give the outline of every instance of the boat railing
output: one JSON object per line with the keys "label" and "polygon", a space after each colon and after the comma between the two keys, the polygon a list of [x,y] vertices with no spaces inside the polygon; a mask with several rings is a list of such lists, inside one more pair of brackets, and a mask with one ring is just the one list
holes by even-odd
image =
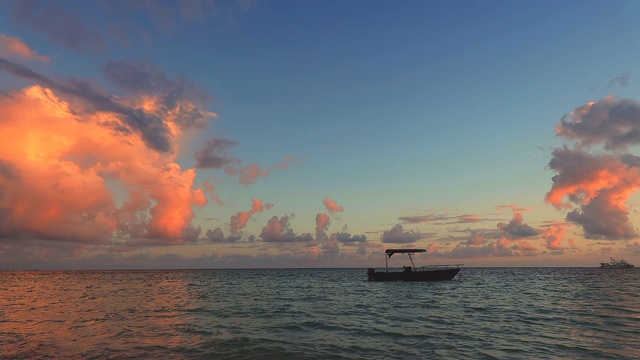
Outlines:
{"label": "boat railing", "polygon": [[464,265],[465,264],[444,264],[440,265],[428,265],[417,268],[418,271],[422,270],[435,269],[446,268],[458,268]]}
{"label": "boat railing", "polygon": [[[440,269],[459,268],[465,264],[439,264],[437,265],[428,265],[415,268],[414,272],[415,271],[420,271]],[[407,267],[412,268],[409,266],[404,266],[400,267],[396,267],[382,268],[378,267],[372,268],[367,268],[375,272],[378,271],[387,272],[390,270],[394,271],[398,270],[402,270],[407,271]]]}

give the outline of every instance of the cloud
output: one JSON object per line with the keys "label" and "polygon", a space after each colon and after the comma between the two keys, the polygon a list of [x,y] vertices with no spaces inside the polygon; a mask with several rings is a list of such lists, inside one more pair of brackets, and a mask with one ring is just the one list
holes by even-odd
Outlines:
{"label": "cloud", "polygon": [[[208,202],[201,189],[194,187],[195,169],[183,169],[174,162],[175,154],[160,153],[147,146],[141,133],[133,132],[115,132],[104,123],[126,126],[118,114],[96,111],[91,113],[76,111],[73,104],[57,97],[54,90],[35,86],[0,97],[0,141],[5,149],[0,157],[0,237],[46,239],[92,244],[110,242],[116,235],[120,242],[135,245],[153,244],[174,245],[183,243],[198,230],[189,227],[194,216],[192,206],[202,206]],[[126,193],[112,193],[111,183],[119,183]],[[118,206],[116,196],[125,200]]]}
{"label": "cloud", "polygon": [[203,192],[204,193],[209,196],[209,200],[216,202],[219,205],[225,205],[222,201],[218,196],[216,192],[216,187],[214,183],[213,182],[213,178],[210,176],[204,180],[201,187]]}
{"label": "cloud", "polygon": [[476,246],[460,243],[453,248],[450,252],[449,255],[456,258],[462,258],[485,257],[494,256],[498,257],[511,256],[518,256],[509,245],[509,240],[505,238],[501,238],[499,239],[481,246]]}
{"label": "cloud", "polygon": [[46,35],[54,41],[66,47],[76,51],[85,51],[90,50],[96,52],[102,51],[104,46],[105,41],[102,35],[86,26],[84,21],[79,17],[63,9],[54,2],[23,0],[14,2],[13,20],[29,26],[33,29]]}
{"label": "cloud", "polygon": [[213,230],[209,230],[206,232],[206,236],[211,242],[216,243],[235,243],[243,239],[241,234],[230,235],[227,237],[225,237],[223,230],[219,227]]}
{"label": "cloud", "polygon": [[218,117],[215,113],[205,111],[200,108],[208,103],[208,97],[194,85],[183,78],[171,79],[162,72],[157,66],[143,62],[109,61],[103,66],[103,74],[106,80],[128,93],[143,98],[143,108],[148,111],[152,111],[162,117],[170,116],[173,124],[178,125],[182,130],[193,127],[202,129],[206,124],[208,119]]}
{"label": "cloud", "polygon": [[405,224],[428,223],[432,223],[449,225],[453,224],[476,223],[480,222],[496,220],[492,218],[483,218],[478,215],[472,214],[466,214],[454,216],[447,215],[441,214],[428,214],[426,215],[404,216],[398,218]]}
{"label": "cloud", "polygon": [[[111,126],[113,131],[123,134],[137,132],[148,146],[158,151],[165,152],[172,152],[172,143],[174,136],[182,126],[178,127],[176,113],[168,112],[163,108],[153,107],[154,99],[149,97],[146,110],[142,105],[143,99],[128,99],[124,101],[120,98],[98,89],[86,82],[72,79],[67,84],[56,82],[25,67],[0,57],[0,70],[24,79],[34,81],[60,94],[70,96],[76,100],[81,100],[80,104],[74,103],[76,112],[83,114],[100,112],[109,113],[116,116],[118,121],[105,122],[102,126]],[[200,115],[204,112],[198,111],[196,115]]]}
{"label": "cloud", "polygon": [[520,241],[520,242],[513,246],[512,249],[520,251],[522,255],[527,256],[535,256],[538,250],[535,246],[526,241]]}
{"label": "cloud", "polygon": [[306,234],[296,235],[289,225],[289,216],[285,215],[280,218],[273,216],[262,230],[261,237],[265,242],[274,243],[308,242],[312,241],[313,239],[311,235],[307,233]]}
{"label": "cloud", "polygon": [[33,50],[21,40],[19,38],[10,36],[4,34],[0,34],[0,56],[5,57],[14,56],[18,56],[26,60],[32,60],[44,62],[48,62],[50,61],[48,57],[39,54]]}
{"label": "cloud", "polygon": [[235,145],[236,142],[224,139],[212,138],[207,141],[202,149],[195,154],[195,157],[197,162],[196,167],[200,169],[218,169],[223,168],[231,163],[240,161],[238,159],[234,158],[227,154],[226,149],[227,147]]}
{"label": "cloud", "polygon": [[630,223],[626,203],[629,198],[640,186],[640,168],[637,164],[639,158],[628,154],[623,156],[603,155],[592,155],[581,149],[571,149],[565,146],[553,151],[549,167],[558,173],[552,179],[553,184],[551,190],[547,193],[546,201],[557,208],[570,207],[574,204],[580,206],[567,214],[566,220],[579,225],[583,228],[586,238],[630,239],[638,236],[637,232]]}
{"label": "cloud", "polygon": [[339,232],[331,235],[331,239],[333,240],[334,239],[338,242],[346,244],[355,244],[366,243],[367,239],[365,235],[352,235],[348,233],[344,232]]}
{"label": "cloud", "polygon": [[269,170],[265,169],[261,169],[257,163],[252,164],[238,168],[237,169],[230,166],[224,168],[225,173],[230,176],[239,176],[238,182],[243,185],[249,185],[253,183],[261,176],[265,177],[269,175]]}
{"label": "cloud", "polygon": [[330,218],[328,214],[322,213],[318,213],[316,216],[316,240],[328,240],[328,236],[327,236],[326,232],[330,223]]}
{"label": "cloud", "polygon": [[606,150],[622,150],[633,144],[640,144],[640,104],[636,101],[628,99],[619,99],[609,96],[597,102],[591,102],[575,109],[569,115],[564,115],[556,129],[557,135],[568,140],[574,140],[583,145],[588,146],[603,143]]}
{"label": "cloud", "polygon": [[607,85],[603,88],[603,90],[607,90],[611,89],[614,85],[618,84],[623,87],[627,85],[629,81],[630,77],[630,72],[626,72],[609,81]]}
{"label": "cloud", "polygon": [[414,231],[404,231],[401,224],[397,224],[388,230],[385,230],[382,235],[382,243],[391,243],[404,244],[413,243],[421,239],[422,235],[418,232]]}
{"label": "cloud", "polygon": [[[640,103],[629,99],[619,99],[609,96],[597,102],[591,102],[575,109],[568,115],[563,116],[556,130],[557,134],[565,139],[577,142],[578,146],[571,148],[566,145],[553,150],[549,167],[558,174],[552,177],[553,186],[546,196],[546,201],[559,209],[577,207],[567,214],[566,219],[582,227],[585,237],[589,239],[629,239],[637,237],[638,233],[629,220],[626,203],[631,195],[640,187],[640,157],[631,154],[619,153],[629,146],[640,143]],[[605,151],[594,154],[589,152],[592,146],[603,146]]]}
{"label": "cloud", "polygon": [[224,170],[227,175],[232,177],[235,176],[239,176],[238,183],[242,185],[250,185],[254,183],[257,179],[261,177],[265,177],[269,175],[271,171],[280,170],[284,169],[288,167],[291,161],[293,161],[293,157],[287,155],[284,162],[280,164],[276,164],[269,169],[262,168],[259,164],[255,163],[237,168],[229,165],[224,167]]}
{"label": "cloud", "polygon": [[506,224],[502,222],[497,224],[497,228],[503,232],[507,238],[512,239],[517,239],[521,238],[535,236],[539,234],[535,229],[528,225],[523,223],[523,217],[519,209],[515,206],[507,206],[512,209],[513,213],[513,218]]}
{"label": "cloud", "polygon": [[562,240],[566,231],[565,227],[561,225],[552,225],[541,235],[545,240],[547,249],[554,251],[561,251],[565,250],[565,247],[561,245]]}
{"label": "cloud", "polygon": [[326,196],[325,197],[323,201],[323,202],[328,212],[329,210],[330,214],[333,214],[338,212],[342,212],[344,210],[342,206],[338,205],[335,201]]}
{"label": "cloud", "polygon": [[239,212],[235,215],[231,216],[230,223],[231,233],[235,235],[242,229],[243,229],[254,214],[261,212],[265,209],[270,209],[273,205],[269,203],[263,204],[262,200],[256,199],[252,199],[252,207],[249,211],[243,212]]}

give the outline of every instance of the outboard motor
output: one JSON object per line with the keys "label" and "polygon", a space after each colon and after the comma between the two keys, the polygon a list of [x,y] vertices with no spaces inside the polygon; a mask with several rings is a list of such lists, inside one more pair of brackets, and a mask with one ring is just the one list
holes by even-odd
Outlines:
{"label": "outboard motor", "polygon": [[367,274],[368,276],[369,281],[374,281],[374,277],[376,270],[373,268],[368,268]]}

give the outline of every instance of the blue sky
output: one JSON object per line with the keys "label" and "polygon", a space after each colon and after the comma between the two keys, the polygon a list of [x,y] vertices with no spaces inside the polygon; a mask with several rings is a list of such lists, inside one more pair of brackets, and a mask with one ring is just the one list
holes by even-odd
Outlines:
{"label": "blue sky", "polygon": [[[592,265],[611,254],[640,261],[640,245],[634,233],[618,236],[610,228],[592,231],[587,200],[573,203],[586,216],[573,222],[566,219],[569,208],[556,208],[544,198],[554,184],[551,178],[559,172],[549,168],[553,150],[566,144],[572,148],[588,135],[557,137],[555,131],[563,116],[592,101],[599,103],[606,98],[640,100],[637,82],[639,3],[634,1],[326,1],[196,1],[8,2],[1,4],[0,33],[4,35],[0,56],[11,62],[0,71],[0,90],[17,98],[28,86],[48,84],[16,73],[15,66],[23,66],[61,85],[52,91],[71,107],[92,100],[62,91],[79,79],[127,107],[179,85],[185,102],[216,114],[202,126],[170,134],[175,153],[153,163],[158,169],[175,161],[183,172],[194,168],[193,190],[202,189],[205,180],[214,184],[219,202],[207,194],[207,204],[191,203],[193,215],[184,215],[181,235],[199,227],[199,237],[153,232],[154,205],[163,199],[141,183],[97,173],[114,214],[130,197],[128,189],[141,189],[151,203],[138,211],[147,215],[142,232],[117,233],[116,228],[132,228],[124,219],[113,220],[99,239],[76,237],[77,232],[54,236],[12,213],[15,225],[0,228],[5,248],[0,254],[14,267],[91,267],[99,258],[101,267],[181,267],[190,265],[218,267],[370,265],[386,247],[410,246],[430,247],[430,262],[461,258],[473,265]],[[200,167],[195,156],[210,139],[225,139],[230,145],[215,148],[230,167]],[[286,217],[293,235],[311,234],[306,240],[265,240],[269,219]],[[230,172],[254,164],[269,172],[244,185]],[[635,186],[627,194],[622,212],[632,228],[637,223]],[[589,148],[589,154],[633,154],[635,143],[624,149]],[[0,152],[0,158],[13,169],[28,173],[21,160]],[[8,39],[18,41],[48,61],[18,53]],[[205,235],[216,228],[238,237],[215,242]],[[13,193],[30,185],[6,178],[0,186]],[[79,210],[53,199],[53,205],[67,209],[60,222],[70,220]],[[239,228],[230,229],[233,215],[250,212],[248,221]],[[461,224],[442,219],[471,214],[482,220]],[[330,216],[325,238],[317,230],[320,213]],[[337,234],[366,235],[367,241],[355,242],[337,240]],[[103,71],[108,63],[127,74],[124,78],[111,77]],[[560,241],[551,245],[549,228],[563,228]],[[261,211],[251,211],[253,198],[269,205]],[[7,196],[0,205],[14,208],[20,200]],[[332,212],[323,200],[333,200],[344,209]],[[57,160],[74,163],[78,158],[62,153]],[[535,232],[511,232],[505,223]],[[139,81],[144,76],[153,81],[144,90]],[[392,237],[394,226],[401,225],[400,237]],[[65,133],[79,143],[83,136]],[[131,150],[131,158],[148,156]],[[406,221],[409,216],[421,217],[421,221]],[[41,169],[52,164],[30,165]],[[90,157],[95,150],[83,148]]]}

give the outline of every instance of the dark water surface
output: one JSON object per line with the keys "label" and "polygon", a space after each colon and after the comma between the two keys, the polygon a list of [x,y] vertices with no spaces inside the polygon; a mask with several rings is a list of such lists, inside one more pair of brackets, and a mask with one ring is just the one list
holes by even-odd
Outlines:
{"label": "dark water surface", "polygon": [[137,271],[0,271],[0,359],[127,359],[131,358],[174,359],[456,359],[464,358],[509,359],[640,359],[640,270],[605,270],[586,268],[464,268],[454,281],[433,283],[368,283],[365,269],[181,270]]}

